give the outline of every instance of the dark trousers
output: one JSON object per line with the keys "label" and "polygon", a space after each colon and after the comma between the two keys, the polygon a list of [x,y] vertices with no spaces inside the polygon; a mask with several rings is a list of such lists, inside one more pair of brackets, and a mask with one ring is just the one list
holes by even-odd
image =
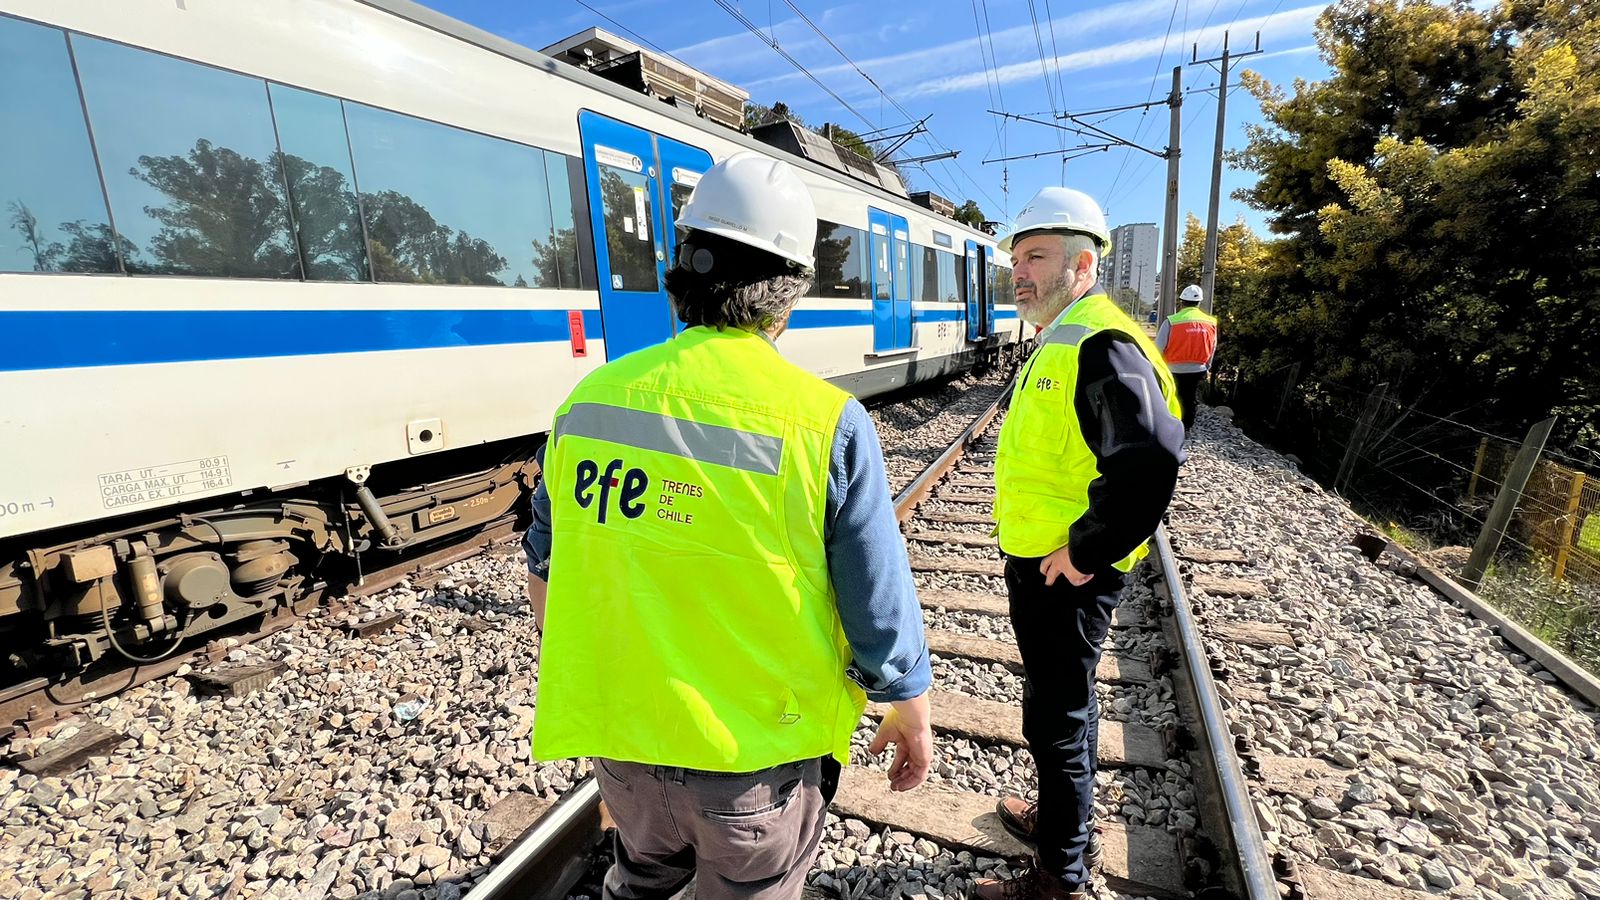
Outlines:
{"label": "dark trousers", "polygon": [[827,806],[837,785],[839,764],[830,757],[793,762],[753,773],[716,773],[595,758],[594,762],[601,795],[617,827],[614,845],[616,861],[605,875],[602,900],[668,900],[693,879],[699,900],[798,900],[823,834]]}
{"label": "dark trousers", "polygon": [[1205,380],[1207,373],[1203,371],[1191,373],[1173,373],[1182,411],[1182,422],[1186,430],[1192,427],[1195,415],[1199,385]]}
{"label": "dark trousers", "polygon": [[1060,878],[1069,889],[1086,884],[1090,878],[1083,858],[1090,836],[1094,796],[1094,777],[1097,766],[1098,708],[1095,691],[1095,671],[1126,576],[1113,569],[1099,570],[1085,586],[1073,587],[1063,575],[1047,588],[1039,570],[1040,558],[1007,557],[1005,571],[1012,622],[1024,667],[1023,730],[1038,771],[1038,813],[1034,832],[1040,868]]}

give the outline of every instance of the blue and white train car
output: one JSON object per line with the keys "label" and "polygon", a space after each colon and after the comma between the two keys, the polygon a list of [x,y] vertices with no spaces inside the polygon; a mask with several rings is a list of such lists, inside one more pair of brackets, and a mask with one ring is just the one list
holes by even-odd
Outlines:
{"label": "blue and white train car", "polygon": [[361,554],[430,548],[465,530],[509,524],[536,473],[531,457],[568,389],[602,361],[672,336],[675,326],[661,282],[674,250],[673,216],[712,161],[747,148],[788,159],[809,183],[820,215],[818,283],[780,342],[786,356],[863,397],[1014,353],[1018,335],[1006,264],[993,239],[906,200],[400,0],[183,0],[0,0],[0,404],[0,666],[21,670],[165,653],[185,637],[310,600],[358,573]]}

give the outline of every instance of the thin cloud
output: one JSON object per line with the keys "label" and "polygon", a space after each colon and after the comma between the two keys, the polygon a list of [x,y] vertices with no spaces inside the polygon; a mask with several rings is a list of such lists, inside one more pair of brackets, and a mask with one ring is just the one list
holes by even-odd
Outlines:
{"label": "thin cloud", "polygon": [[[1220,42],[1223,33],[1231,28],[1245,34],[1260,29],[1264,38],[1279,34],[1298,33],[1312,24],[1325,9],[1325,4],[1282,11],[1273,15],[1238,21],[1229,25],[1220,24],[1173,35],[1172,39],[1161,37],[1141,38],[1055,57],[1053,61],[1063,72],[1087,70],[1157,56],[1164,45],[1181,47],[1186,44]],[[992,77],[1005,84],[1039,77],[1040,61],[1034,59],[999,67],[991,73],[980,70],[940,78],[910,87],[900,93],[902,97],[934,96],[983,88]]]}
{"label": "thin cloud", "polygon": [[[911,84],[948,71],[952,59],[977,58],[988,50],[988,40],[980,47],[979,39],[975,36],[925,48],[858,60],[862,69],[886,86]],[[1053,20],[1057,33],[1069,33],[1074,41],[1114,27],[1125,27],[1142,22],[1159,20],[1171,12],[1170,0],[1128,0],[1102,8]],[[1036,47],[1032,24],[992,32],[996,56],[1009,57],[1022,54],[1036,54]],[[855,80],[841,92],[854,98],[877,93],[855,76],[853,67],[842,62],[811,70],[823,80],[845,76]],[[754,91],[802,81],[804,76],[796,72],[786,72],[771,77],[749,81],[743,86]],[[1037,74],[1037,56],[1032,63]]]}

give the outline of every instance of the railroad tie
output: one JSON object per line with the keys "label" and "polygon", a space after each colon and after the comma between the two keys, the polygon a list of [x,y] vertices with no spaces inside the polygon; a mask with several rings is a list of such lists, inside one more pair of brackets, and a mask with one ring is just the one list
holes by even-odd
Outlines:
{"label": "railroad tie", "polygon": [[1337,803],[1343,798],[1349,784],[1349,777],[1356,772],[1313,758],[1263,755],[1254,757],[1248,764],[1256,769],[1255,779],[1266,791],[1294,796],[1304,800],[1320,797]]}
{"label": "railroad tie", "polygon": [[1437,895],[1394,886],[1374,879],[1331,871],[1315,865],[1295,865],[1293,877],[1299,883],[1303,900],[1433,900]]}
{"label": "railroad tie", "polygon": [[474,821],[473,827],[480,826],[484,849],[495,860],[501,859],[539,820],[554,802],[525,791],[513,791],[498,801]]}
{"label": "railroad tie", "polygon": [[65,728],[76,727],[77,731],[69,736],[44,745],[42,753],[28,758],[12,757],[11,762],[24,772],[39,777],[61,776],[81,768],[92,756],[110,756],[110,751],[129,738],[85,717],[75,717],[52,730],[65,733]]}
{"label": "railroad tie", "polygon": [[1297,647],[1297,642],[1292,634],[1282,626],[1268,623],[1242,622],[1219,622],[1205,626],[1214,636],[1232,643],[1261,648],[1280,647]]}
{"label": "railroad tie", "polygon": [[[1019,674],[1023,672],[1021,657],[1017,645],[936,629],[926,629],[929,652],[949,657],[958,657],[989,664],[999,664]],[[1108,683],[1149,682],[1154,678],[1149,665],[1143,660],[1120,657],[1113,654],[1103,654],[1096,672],[1097,681]]]}
{"label": "railroad tie", "polygon": [[976,547],[998,547],[997,538],[986,534],[976,534],[961,532],[914,530],[907,534],[907,540],[917,542]]}
{"label": "railroad tie", "polygon": [[[944,691],[929,691],[933,726],[935,731],[989,743],[1025,747],[1028,742],[1023,734],[1020,704],[978,699]],[[1164,742],[1158,732],[1146,726],[1101,718],[1097,754],[1100,764],[1109,768],[1139,767],[1162,768],[1167,761]],[[888,703],[869,703],[865,714],[880,719],[891,709]]]}
{"label": "railroad tie", "polygon": [[995,499],[993,492],[982,492],[974,491],[966,494],[953,494],[943,493],[932,496],[928,500],[959,505],[992,507]]}
{"label": "railroad tie", "polygon": [[243,697],[266,687],[280,675],[287,667],[283,661],[273,661],[263,664],[247,665],[223,665],[210,672],[190,672],[186,677],[198,694],[231,697]]}
{"label": "railroad tie", "polygon": [[[891,792],[882,772],[853,767],[845,771],[831,808],[840,816],[860,819],[875,827],[907,832],[953,849],[963,849],[978,854],[1021,860],[1033,852],[1005,830],[995,812],[995,797],[928,784],[904,793]],[[1098,824],[1104,850],[1104,865],[1099,875],[1111,889],[1124,893],[1173,900],[1189,896],[1184,884],[1182,859],[1176,837],[1161,829],[1138,827],[1130,828],[1111,821]]]}
{"label": "railroad tie", "polygon": [[[1003,596],[983,593],[931,589],[918,591],[920,604],[925,608],[998,617],[1009,617],[1009,600]],[[1125,629],[1141,629],[1155,627],[1142,607],[1123,603],[1114,610],[1112,623],[1113,627]]]}
{"label": "railroad tie", "polygon": [[1250,562],[1244,553],[1236,548],[1211,548],[1187,546],[1176,550],[1177,556],[1182,559],[1193,562],[1205,564],[1245,564]]}
{"label": "railroad tie", "polygon": [[1205,575],[1198,575],[1193,580],[1192,588],[1196,591],[1219,596],[1236,596],[1248,599],[1264,598],[1269,593],[1265,585],[1249,579],[1220,577]]}
{"label": "railroad tie", "polygon": [[[943,483],[943,486],[950,487],[971,488],[992,491],[994,490],[994,482],[992,478],[968,478],[954,477]],[[961,471],[958,475],[971,473]]]}
{"label": "railroad tie", "polygon": [[949,524],[962,524],[993,525],[995,521],[992,515],[967,513],[954,513],[919,509],[916,514],[917,518],[929,522]]}
{"label": "railroad tie", "polygon": [[953,556],[935,556],[913,552],[909,556],[910,567],[913,572],[924,572],[946,574],[966,574],[1004,577],[1004,563],[998,559],[977,559]]}

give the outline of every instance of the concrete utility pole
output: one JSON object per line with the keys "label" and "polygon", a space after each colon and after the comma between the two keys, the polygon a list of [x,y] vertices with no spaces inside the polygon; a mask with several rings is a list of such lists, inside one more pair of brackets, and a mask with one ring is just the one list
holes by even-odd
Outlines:
{"label": "concrete utility pole", "polygon": [[1182,81],[1182,66],[1175,66],[1172,72],[1172,92],[1168,100],[1170,111],[1170,137],[1166,154],[1167,164],[1167,187],[1163,237],[1163,260],[1158,302],[1158,322],[1176,312],[1176,280],[1177,276],[1179,168],[1181,131]]}
{"label": "concrete utility pole", "polygon": [[[1229,68],[1232,60],[1260,54],[1260,35],[1256,33],[1256,48],[1249,52],[1234,54],[1229,51],[1229,34],[1225,31],[1222,56],[1206,60],[1192,60],[1191,65],[1209,64],[1220,61],[1220,77],[1217,101],[1217,121],[1207,226],[1207,234],[1202,276],[1203,302],[1202,308],[1208,313],[1213,311],[1218,235],[1218,222],[1220,199],[1220,188],[1225,131]],[[1197,57],[1197,44],[1193,53]]]}

